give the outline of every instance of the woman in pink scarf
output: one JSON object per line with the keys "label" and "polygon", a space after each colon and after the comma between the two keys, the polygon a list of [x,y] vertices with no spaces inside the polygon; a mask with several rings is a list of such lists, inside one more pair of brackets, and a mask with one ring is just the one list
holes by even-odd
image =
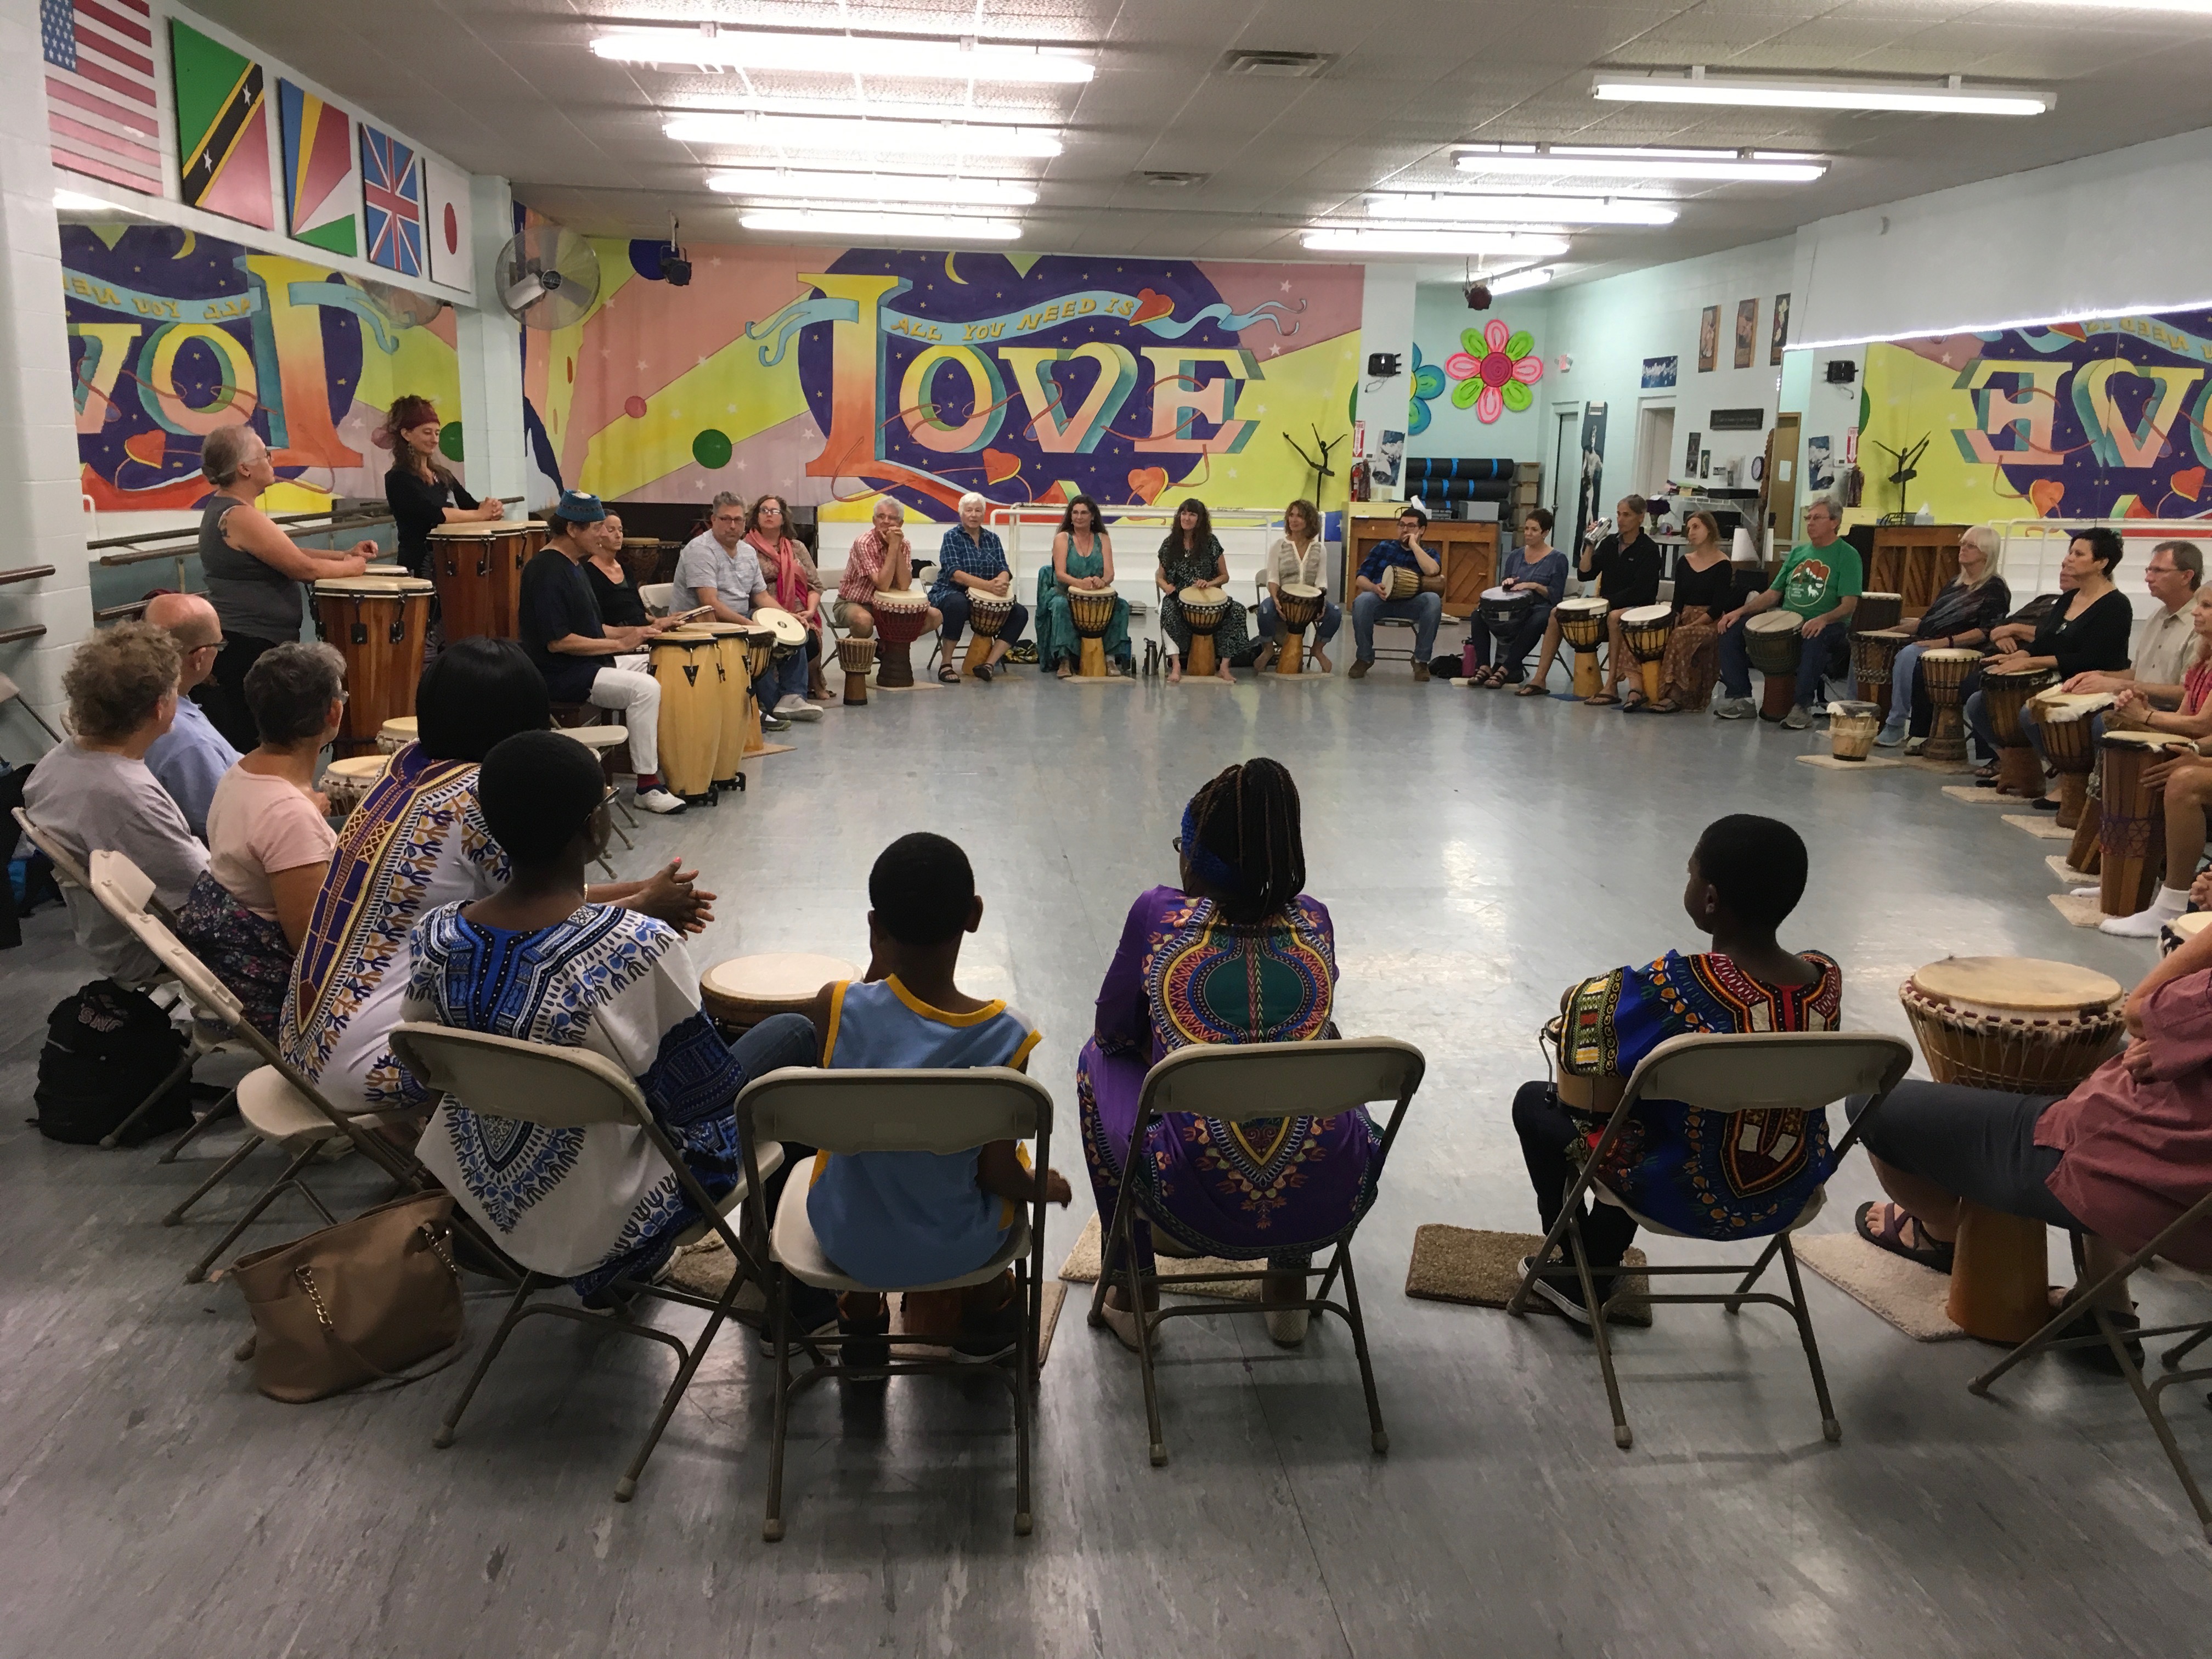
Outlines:
{"label": "woman in pink scarf", "polygon": [[806,654],[809,697],[823,700],[828,695],[821,668],[820,614],[821,579],[804,545],[787,534],[789,514],[785,501],[776,495],[763,495],[754,503],[747,518],[745,541],[755,549],[765,585],[773,595],[775,605],[799,617],[807,627]]}

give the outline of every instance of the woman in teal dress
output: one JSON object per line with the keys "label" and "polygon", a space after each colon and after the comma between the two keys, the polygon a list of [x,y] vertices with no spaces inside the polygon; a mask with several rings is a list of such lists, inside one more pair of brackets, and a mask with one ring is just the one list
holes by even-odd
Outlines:
{"label": "woman in teal dress", "polygon": [[[1089,495],[1079,495],[1068,503],[1053,544],[1052,564],[1039,570],[1036,611],[1041,660],[1064,679],[1071,677],[1082,641],[1074,626],[1068,593],[1073,589],[1112,589],[1115,575],[1111,542],[1097,503]],[[1132,672],[1127,603],[1117,598],[1103,641],[1105,653],[1120,674]]]}

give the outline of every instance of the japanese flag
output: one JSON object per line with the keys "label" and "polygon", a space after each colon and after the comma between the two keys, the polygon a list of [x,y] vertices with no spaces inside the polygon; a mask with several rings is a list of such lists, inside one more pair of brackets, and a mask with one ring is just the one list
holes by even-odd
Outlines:
{"label": "japanese flag", "polygon": [[427,156],[427,239],[429,249],[429,275],[435,283],[472,291],[474,283],[470,204],[470,176],[434,157]]}

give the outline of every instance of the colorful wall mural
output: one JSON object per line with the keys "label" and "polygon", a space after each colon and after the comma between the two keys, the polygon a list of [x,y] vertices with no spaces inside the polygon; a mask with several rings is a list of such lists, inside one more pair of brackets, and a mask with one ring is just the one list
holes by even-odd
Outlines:
{"label": "colorful wall mural", "polygon": [[1313,474],[1285,439],[1344,438],[1357,371],[1363,274],[1358,266],[1267,265],[957,252],[691,246],[692,282],[678,289],[660,278],[657,245],[596,241],[603,279],[599,302],[575,326],[526,338],[525,386],[539,467],[558,481],[615,499],[699,502],[726,489],[750,496],[773,489],[836,517],[864,517],[878,494],[891,493],[919,517],[949,521],[962,493],[974,489],[1002,503],[1058,502],[1078,492],[1122,505],[1192,489],[1222,505],[1273,505],[1313,491]]}
{"label": "colorful wall mural", "polygon": [[1888,450],[1909,451],[1924,437],[1932,438],[1902,496],[1908,511],[1926,505],[1948,523],[2039,517],[2194,519],[2212,514],[2212,493],[2206,489],[2212,445],[2212,310],[2180,313],[2130,316],[2024,330],[1907,340],[1868,347],[1858,459],[1865,476],[1861,517],[1896,511],[1900,499]]}
{"label": "colorful wall mural", "polygon": [[62,252],[83,490],[99,511],[188,508],[207,493],[198,471],[199,438],[219,425],[246,419],[270,443],[282,483],[264,504],[270,510],[314,510],[335,495],[380,497],[390,459],[375,435],[392,400],[402,392],[429,396],[447,418],[445,448],[458,461],[464,450],[452,309],[421,326],[396,319],[359,283],[302,260],[258,252],[171,226],[62,227]]}

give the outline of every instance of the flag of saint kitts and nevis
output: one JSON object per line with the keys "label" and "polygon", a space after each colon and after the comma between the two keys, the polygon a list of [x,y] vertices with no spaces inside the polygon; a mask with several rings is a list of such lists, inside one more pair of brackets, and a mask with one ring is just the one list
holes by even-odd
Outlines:
{"label": "flag of saint kitts and nevis", "polygon": [[188,205],[263,228],[274,229],[265,82],[262,66],[174,18],[170,20],[172,69],[175,98],[181,200]]}

